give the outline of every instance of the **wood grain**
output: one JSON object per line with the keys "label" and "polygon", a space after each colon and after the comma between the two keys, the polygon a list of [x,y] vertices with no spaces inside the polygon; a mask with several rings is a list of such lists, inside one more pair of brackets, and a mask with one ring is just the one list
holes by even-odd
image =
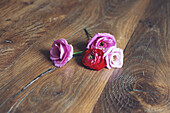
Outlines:
{"label": "wood grain", "polygon": [[[115,35],[118,47],[123,49],[126,47],[125,56],[125,65],[121,72],[136,59],[131,57],[135,54],[139,57],[145,51],[141,49],[147,47],[145,44],[147,40],[144,36],[151,40],[149,44],[152,44],[153,51],[153,55],[158,52],[158,48],[155,49],[155,42],[164,56],[163,57],[159,56],[160,59],[157,67],[158,67],[160,71],[156,71],[155,73],[167,73],[168,68],[169,66],[166,60],[162,59],[168,58],[169,50],[168,44],[169,40],[166,34],[169,34],[167,24],[169,17],[168,6],[165,5],[167,1],[163,2],[160,1],[153,4],[148,0],[96,0],[32,0],[1,0],[0,3],[0,63],[1,61],[0,70],[0,112],[9,112],[26,113],[35,112],[68,113],[87,113],[91,112],[107,82],[110,76],[117,72],[122,73],[117,69],[105,69],[98,71],[89,70],[82,66],[80,56],[74,57],[68,64],[61,68],[55,68],[49,58],[49,50],[54,39],[66,38],[69,43],[73,45],[75,51],[83,50],[86,46],[88,39],[83,29],[87,28],[91,35],[100,32],[108,32]],[[162,102],[170,97],[163,99],[162,98],[167,96],[166,93],[169,92],[169,86],[164,81],[165,77],[167,81],[168,75],[163,78],[158,77],[154,80],[161,79],[160,85],[155,83],[158,91],[153,90],[165,96],[160,96],[162,100],[159,105],[169,105]],[[101,96],[93,112],[102,110],[98,106],[100,103],[102,107],[103,98]],[[141,46],[138,54],[131,45],[136,41],[137,43],[136,47]],[[147,57],[147,50],[142,61],[141,60],[143,68],[139,66],[138,70],[145,68],[145,57]],[[147,105],[141,98],[133,97],[137,99],[135,102],[140,101],[146,109]],[[160,11],[157,9],[161,9],[164,13],[150,18],[151,14],[155,14]],[[155,38],[154,38],[149,38],[153,35],[148,33],[153,29]],[[138,88],[144,78],[140,81],[134,87],[139,90]],[[143,93],[132,91],[132,95]],[[152,24],[146,18],[154,20]],[[154,56],[148,58],[155,58],[152,62],[158,59]],[[148,86],[153,86],[154,82],[152,81]],[[150,24],[156,26],[149,29]],[[140,77],[140,73],[136,78],[134,76],[134,80]],[[129,71],[124,71],[128,73],[134,68],[130,68]],[[115,112],[119,108],[113,108]],[[156,37],[159,41],[154,41]],[[132,107],[137,103],[132,103]],[[160,40],[160,35],[161,37],[163,41]],[[125,46],[130,41],[127,47]],[[129,61],[129,58],[134,59]],[[156,94],[151,96],[156,97]],[[159,21],[156,20],[160,17]],[[162,21],[165,24],[161,24]],[[152,80],[149,77],[148,80]],[[143,32],[147,34],[142,34]]]}
{"label": "wood grain", "polygon": [[146,11],[140,21],[125,50],[125,56],[124,67],[121,69],[115,70],[108,81],[100,97],[93,110],[93,113],[142,113],[144,112],[149,113],[169,113],[170,111],[170,70],[169,72],[170,66],[170,48],[169,44],[170,40],[170,31],[169,33],[170,25],[170,7],[169,9],[170,3],[168,0],[163,1],[150,1]]}

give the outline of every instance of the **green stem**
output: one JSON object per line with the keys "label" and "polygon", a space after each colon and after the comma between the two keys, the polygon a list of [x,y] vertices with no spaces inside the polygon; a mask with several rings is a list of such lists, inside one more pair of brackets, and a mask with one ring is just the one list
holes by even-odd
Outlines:
{"label": "green stem", "polygon": [[90,40],[92,37],[86,29],[83,30],[91,37]]}
{"label": "green stem", "polygon": [[83,51],[77,51],[79,52],[74,52],[73,55],[85,52]]}

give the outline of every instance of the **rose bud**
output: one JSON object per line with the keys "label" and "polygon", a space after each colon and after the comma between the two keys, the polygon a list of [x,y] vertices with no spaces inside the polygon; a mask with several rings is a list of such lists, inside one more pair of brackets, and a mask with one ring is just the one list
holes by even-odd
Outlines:
{"label": "rose bud", "polygon": [[51,48],[50,53],[50,58],[53,62],[56,67],[61,67],[65,65],[73,56],[73,49],[72,45],[69,45],[65,39],[60,39],[58,40],[54,40],[54,41]]}
{"label": "rose bud", "polygon": [[112,35],[108,33],[97,33],[93,38],[89,40],[87,47],[87,49],[91,49],[89,48],[94,49],[100,49],[105,53],[109,48],[113,46],[116,47],[116,41],[113,35]]}
{"label": "rose bud", "polygon": [[82,53],[82,63],[87,67],[91,69],[97,70],[101,70],[102,69],[106,66],[106,62],[104,58],[103,57],[104,54],[102,50],[98,49],[89,49],[85,51]]}

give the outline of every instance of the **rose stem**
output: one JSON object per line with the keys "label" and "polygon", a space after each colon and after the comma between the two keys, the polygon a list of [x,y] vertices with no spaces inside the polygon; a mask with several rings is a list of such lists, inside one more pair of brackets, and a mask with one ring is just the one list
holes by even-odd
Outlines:
{"label": "rose stem", "polygon": [[83,52],[85,51],[77,51],[79,52],[74,52],[73,55],[78,54]]}
{"label": "rose stem", "polygon": [[86,34],[90,36],[90,40],[92,37],[86,29],[83,30],[87,33]]}

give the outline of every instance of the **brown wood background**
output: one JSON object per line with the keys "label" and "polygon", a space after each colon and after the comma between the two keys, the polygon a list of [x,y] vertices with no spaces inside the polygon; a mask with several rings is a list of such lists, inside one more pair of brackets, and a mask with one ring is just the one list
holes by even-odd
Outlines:
{"label": "brown wood background", "polygon": [[[49,113],[135,113],[170,113],[170,29],[170,0],[1,0],[0,3],[0,113]],[[124,49],[124,66],[120,69],[103,69],[100,71],[89,70],[82,66],[80,56],[75,57],[62,68],[55,68],[49,58],[49,51],[54,39],[66,38],[69,43],[73,45],[75,51],[83,50],[86,46],[88,39],[83,29],[85,28],[88,30],[91,35],[100,32],[107,32],[115,35],[118,47]]]}

